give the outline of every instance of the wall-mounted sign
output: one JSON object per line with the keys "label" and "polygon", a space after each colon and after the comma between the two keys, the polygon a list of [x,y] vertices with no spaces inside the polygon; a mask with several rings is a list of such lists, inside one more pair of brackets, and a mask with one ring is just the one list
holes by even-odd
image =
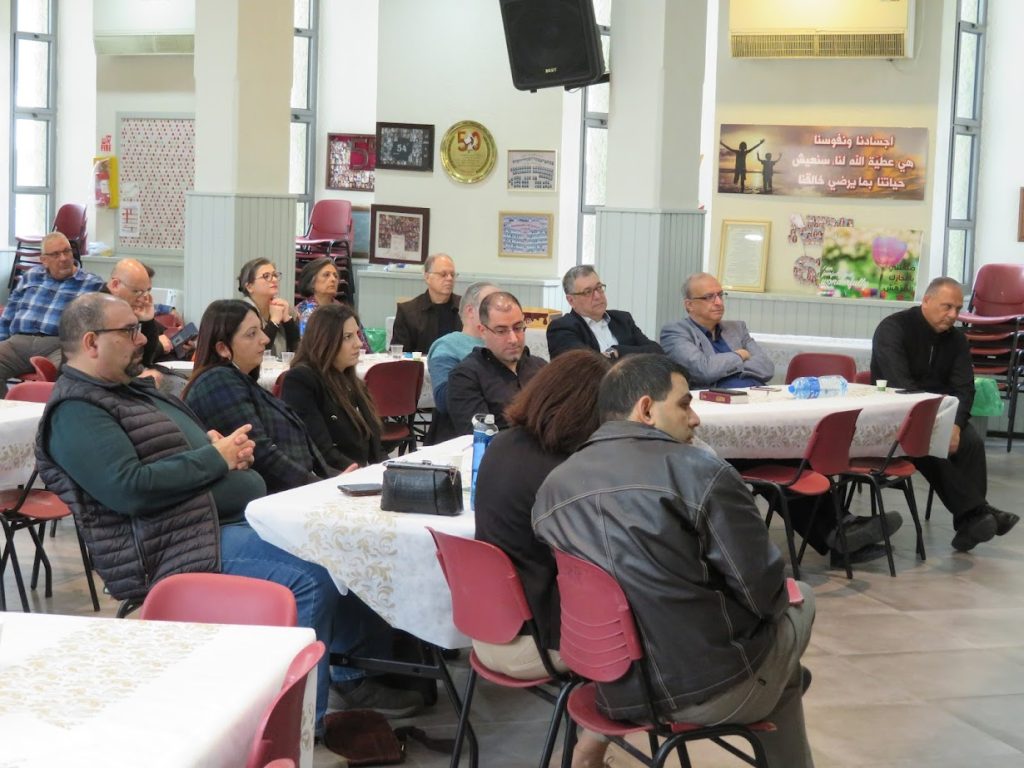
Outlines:
{"label": "wall-mounted sign", "polygon": [[850,227],[835,227],[826,231],[822,245],[821,266],[819,277],[819,295],[846,298],[870,298],[903,301],[914,300],[923,233],[919,230],[905,229],[861,229]]}

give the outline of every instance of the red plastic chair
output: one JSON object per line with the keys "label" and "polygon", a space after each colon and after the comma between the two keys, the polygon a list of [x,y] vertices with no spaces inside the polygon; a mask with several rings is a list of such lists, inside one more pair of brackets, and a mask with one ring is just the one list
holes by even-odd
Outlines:
{"label": "red plastic chair", "polygon": [[325,253],[333,256],[336,248],[344,251],[344,256],[350,258],[354,236],[352,220],[352,206],[349,200],[325,199],[316,202],[311,212],[309,226],[304,236],[295,238],[296,247],[305,251]]}
{"label": "red plastic chair", "polygon": [[283,765],[298,765],[301,757],[302,719],[303,701],[309,672],[314,669],[327,649],[322,641],[316,641],[300,651],[290,665],[279,693],[265,711],[254,737],[246,763],[246,768],[261,768],[283,764],[276,761],[287,760]]}
{"label": "red plastic chair", "polygon": [[280,373],[272,387],[271,392],[273,396],[279,399],[281,398],[283,389],[283,382],[289,370],[287,369]]}
{"label": "red plastic chair", "polygon": [[867,384],[869,385],[874,383],[872,375],[870,370],[863,371],[858,371],[855,376],[854,382],[860,384]]}
{"label": "red plastic chair", "polygon": [[[849,467],[849,453],[861,408],[827,414],[816,425],[806,448],[800,464],[796,467],[778,464],[759,465],[741,472],[742,479],[752,486],[753,491],[764,496],[770,502],[765,524],[769,523],[773,512],[778,511],[784,522],[794,577],[800,578],[799,565],[807,544],[806,538],[797,554],[787,500],[795,496],[821,496],[829,494],[833,502],[838,534],[845,550],[845,537],[840,521],[842,514],[840,500],[837,492],[841,482],[837,480]],[[853,579],[847,552],[844,558],[847,577]],[[884,530],[887,549],[888,545],[888,531]]]}
{"label": "red plastic chair", "polygon": [[[704,726],[688,723],[661,723],[654,706],[653,688],[646,662],[643,642],[626,597],[616,580],[599,567],[555,549],[561,605],[561,633],[560,654],[573,673],[591,681],[573,689],[569,695],[568,712],[573,721],[594,732],[614,737],[644,732],[648,734],[652,766],[662,766],[673,751],[677,752],[681,765],[690,766],[686,748],[686,742],[708,739],[748,764],[768,767],[767,758],[755,732],[774,731],[775,725],[768,723]],[[646,700],[648,722],[644,724],[613,720],[601,713],[596,706],[597,683],[610,683],[620,679],[635,668]],[[726,736],[740,737],[750,745],[753,758],[721,739]],[[570,758],[575,745],[575,730],[570,728],[570,742],[566,755]],[[658,747],[658,737],[666,740]]]}
{"label": "red plastic chair", "polygon": [[1017,396],[1024,385],[1022,352],[1024,354],[1024,264],[986,264],[978,270],[968,310],[960,313],[959,320],[965,325],[965,334],[970,342],[973,366],[975,375],[993,377],[1009,403],[1007,437],[1007,453],[1012,449],[1017,400]]}
{"label": "red plastic chair", "polygon": [[[72,249],[76,264],[81,267],[81,255],[87,251],[87,206],[74,204],[64,204],[59,208],[50,231],[60,232],[66,236]],[[41,263],[40,259],[42,235],[16,236],[16,249],[8,284],[8,290],[13,289],[21,273]]]}
{"label": "red plastic chair", "polygon": [[32,380],[30,381],[23,381],[10,387],[7,392],[5,399],[12,400],[18,400],[27,402],[46,403],[49,399],[53,389],[54,381],[46,381]]}
{"label": "red plastic chair", "polygon": [[791,359],[786,374],[785,383],[790,384],[797,378],[804,376],[815,376],[838,375],[842,376],[849,382],[855,380],[857,373],[856,362],[854,358],[848,355],[824,353],[799,353]]}
{"label": "red plastic chair", "polygon": [[184,573],[169,576],[156,583],[147,594],[139,613],[139,619],[152,620],[292,627],[297,626],[297,607],[292,592],[282,585],[261,579],[217,573]]}
{"label": "red plastic chair", "polygon": [[48,358],[41,356],[31,356],[29,362],[33,365],[34,373],[24,374],[20,377],[23,381],[55,382],[58,375],[58,369]]}
{"label": "red plastic chair", "polygon": [[[872,515],[878,514],[885,520],[885,510],[881,491],[888,488],[898,488],[903,491],[916,531],[916,550],[922,562],[926,559],[922,528],[918,513],[912,479],[916,469],[911,461],[895,456],[898,448],[908,457],[916,458],[928,455],[932,432],[938,410],[943,398],[935,397],[916,403],[906,415],[886,457],[882,458],[856,458],[851,460],[849,469],[846,475],[853,484],[868,484],[871,488]],[[891,550],[887,535],[885,545]],[[848,494],[846,506],[851,498]],[[890,565],[892,561],[889,551]]]}
{"label": "red plastic chair", "polygon": [[383,419],[394,419],[384,423],[381,440],[385,450],[390,451],[395,445],[399,445],[399,454],[415,450],[416,435],[412,427],[424,380],[424,362],[417,360],[396,360],[375,364],[366,373],[365,382],[378,414]]}
{"label": "red plastic chair", "polygon": [[[570,686],[566,677],[553,668],[546,650],[542,648],[537,628],[518,575],[510,559],[500,548],[485,542],[453,536],[428,527],[436,546],[437,556],[451,593],[453,620],[459,631],[473,639],[492,644],[506,644],[517,638],[524,624],[528,627],[547,676],[528,680],[514,678],[492,670],[482,663],[474,651],[469,652],[470,674],[467,682],[452,754],[452,768],[458,765],[476,683],[478,676],[498,685],[513,688],[528,688],[541,697],[554,702],[554,710],[542,751],[540,766],[545,768],[550,761]],[[554,684],[561,686],[558,697],[553,697],[537,685]]]}

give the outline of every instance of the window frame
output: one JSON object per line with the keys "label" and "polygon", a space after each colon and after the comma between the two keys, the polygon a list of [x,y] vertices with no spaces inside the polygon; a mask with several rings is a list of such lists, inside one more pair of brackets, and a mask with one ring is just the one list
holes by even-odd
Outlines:
{"label": "window frame", "polygon": [[[290,105],[290,124],[304,124],[306,128],[306,154],[304,191],[296,196],[297,212],[302,211],[302,216],[296,215],[297,236],[304,234],[314,201],[316,145],[319,15],[319,0],[309,0],[309,28],[294,27],[294,36],[308,39],[307,57],[306,100],[306,108],[298,109]],[[293,66],[297,66],[298,62],[293,62]]]}
{"label": "window frame", "polygon": [[[609,112],[590,111],[591,86],[582,88],[580,131],[579,211],[577,217],[577,242],[575,263],[578,265],[584,263],[583,240],[584,222],[588,216],[593,217],[595,222],[597,209],[602,206],[587,204],[586,197],[587,181],[589,176],[587,163],[588,151],[587,140],[588,128],[608,131]],[[610,46],[611,26],[598,24],[598,32],[602,38],[607,38]],[[590,258],[588,264],[595,260]]]}

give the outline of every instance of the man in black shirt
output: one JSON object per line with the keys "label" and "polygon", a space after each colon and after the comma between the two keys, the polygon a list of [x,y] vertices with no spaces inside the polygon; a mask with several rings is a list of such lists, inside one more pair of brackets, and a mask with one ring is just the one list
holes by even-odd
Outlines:
{"label": "man in black shirt", "polygon": [[440,337],[461,329],[461,319],[459,313],[460,297],[453,292],[457,275],[453,259],[445,253],[430,255],[424,263],[424,278],[428,290],[415,298],[398,304],[391,339],[391,345],[402,345],[405,352],[420,352],[426,356],[433,342]]}
{"label": "man in black shirt", "polygon": [[920,306],[893,314],[880,323],[873,336],[871,370],[873,379],[886,379],[891,386],[956,396],[959,403],[949,447],[949,458],[928,456],[913,460],[916,467],[928,480],[946,507],[952,512],[956,531],[952,544],[955,549],[965,552],[995,536],[1007,533],[1019,520],[1018,515],[992,507],[987,501],[987,470],[983,439],[969,422],[975,391],[969,345],[964,333],[954,325],[963,306],[963,291],[959,283],[951,278],[939,277],[930,282]]}

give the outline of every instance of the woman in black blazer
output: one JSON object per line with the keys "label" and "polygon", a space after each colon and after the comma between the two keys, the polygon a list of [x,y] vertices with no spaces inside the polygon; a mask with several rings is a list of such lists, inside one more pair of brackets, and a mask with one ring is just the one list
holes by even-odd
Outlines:
{"label": "woman in black blazer", "polygon": [[317,447],[331,466],[343,470],[353,464],[364,466],[387,458],[380,443],[381,424],[365,385],[355,374],[362,347],[357,316],[347,304],[321,306],[310,316],[290,370],[283,380],[282,398],[303,420],[309,433]]}

